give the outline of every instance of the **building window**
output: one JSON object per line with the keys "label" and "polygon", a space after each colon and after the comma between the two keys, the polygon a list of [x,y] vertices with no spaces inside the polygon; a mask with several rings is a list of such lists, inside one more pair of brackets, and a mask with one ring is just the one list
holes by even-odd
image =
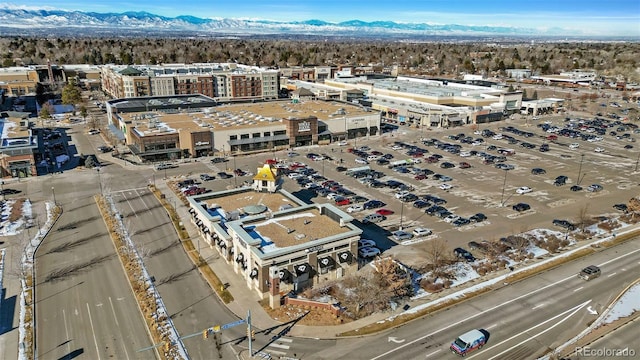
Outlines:
{"label": "building window", "polygon": [[271,136],[271,132],[264,132],[263,135],[264,137],[268,137]]}
{"label": "building window", "polygon": [[249,134],[241,134],[241,137],[239,138],[244,139],[249,139]]}
{"label": "building window", "polygon": [[237,140],[238,136],[237,138],[237,135],[231,135],[230,138],[230,140]]}
{"label": "building window", "polygon": [[252,138],[260,138],[261,136],[262,135],[258,132],[259,133],[254,133],[252,134]]}

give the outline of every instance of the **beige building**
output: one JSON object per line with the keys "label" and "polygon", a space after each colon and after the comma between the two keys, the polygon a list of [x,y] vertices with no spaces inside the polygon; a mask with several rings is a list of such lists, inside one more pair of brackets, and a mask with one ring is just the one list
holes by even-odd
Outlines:
{"label": "beige building", "polygon": [[278,307],[283,296],[292,290],[298,292],[323,282],[353,273],[358,269],[357,257],[358,241],[363,231],[352,223],[354,218],[330,204],[307,204],[285,191],[277,189],[280,180],[276,169],[268,166],[258,168],[253,186],[215,193],[211,193],[188,198],[192,220],[209,246],[217,251],[238,276],[244,279],[248,288],[269,301],[272,307]]}
{"label": "beige building", "polygon": [[178,158],[188,156],[194,157],[217,153],[230,153],[264,151],[319,144],[326,144],[345,139],[374,136],[380,134],[380,112],[370,110],[358,105],[336,101],[308,100],[290,100],[249,103],[218,104],[214,100],[201,95],[120,99],[107,101],[107,114],[113,131],[121,133],[123,141],[142,159],[151,161]]}

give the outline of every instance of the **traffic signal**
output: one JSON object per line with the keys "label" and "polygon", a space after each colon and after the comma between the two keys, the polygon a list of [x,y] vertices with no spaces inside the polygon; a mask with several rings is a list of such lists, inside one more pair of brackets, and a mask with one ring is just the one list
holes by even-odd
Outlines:
{"label": "traffic signal", "polygon": [[208,339],[209,337],[209,329],[207,329],[203,331],[203,339]]}
{"label": "traffic signal", "polygon": [[247,332],[247,338],[250,338],[251,336],[250,328],[248,327],[246,328]]}
{"label": "traffic signal", "polygon": [[255,339],[255,330],[252,330],[251,333],[251,338],[254,339]]}

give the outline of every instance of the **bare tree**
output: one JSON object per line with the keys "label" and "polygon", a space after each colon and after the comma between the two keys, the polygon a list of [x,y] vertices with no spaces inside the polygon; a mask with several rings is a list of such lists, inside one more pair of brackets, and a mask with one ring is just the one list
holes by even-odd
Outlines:
{"label": "bare tree", "polygon": [[584,234],[586,228],[589,224],[589,222],[590,218],[588,214],[589,205],[587,202],[586,204],[578,209],[577,220],[578,218],[578,226],[579,224],[581,234]]}
{"label": "bare tree", "polygon": [[432,271],[434,279],[445,273],[444,272],[445,267],[449,264],[450,258],[450,249],[445,239],[439,238],[435,239],[430,241],[428,244],[426,251],[427,259],[426,270]]}

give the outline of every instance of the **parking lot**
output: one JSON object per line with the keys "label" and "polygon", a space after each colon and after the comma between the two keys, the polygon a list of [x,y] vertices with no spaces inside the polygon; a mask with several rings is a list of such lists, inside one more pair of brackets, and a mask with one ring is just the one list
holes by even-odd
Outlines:
{"label": "parking lot", "polygon": [[[378,212],[384,219],[376,215],[370,224],[363,224],[364,238],[374,239],[384,254],[394,254],[410,263],[419,262],[431,239],[443,238],[451,248],[466,246],[469,241],[491,240],[537,228],[562,229],[551,222],[555,219],[564,219],[575,223],[583,212],[592,215],[620,214],[612,205],[626,202],[637,194],[639,149],[633,142],[639,131],[634,127],[610,120],[591,122],[564,116],[543,116],[536,120],[507,120],[474,128],[466,127],[426,131],[404,128],[376,137],[358,139],[347,144],[304,148],[238,157],[223,163],[213,163],[208,160],[181,165],[180,173],[188,172],[196,180],[203,172],[216,178],[201,182],[198,186],[216,191],[242,185],[258,167],[268,159],[276,158],[286,174],[283,188],[308,201],[334,203],[345,211],[352,206],[351,215],[360,221]],[[434,233],[400,241],[390,233],[401,228],[410,233],[416,228],[430,229]],[[223,180],[217,174],[221,172],[240,174]],[[515,210],[513,206],[520,203],[528,205],[528,209]],[[369,166],[370,170],[363,172],[346,171]],[[485,215],[487,220],[472,219],[475,214]],[[558,176],[565,177],[564,184],[556,184]],[[369,200],[377,200],[385,205],[368,203]],[[306,166],[292,165],[295,161]],[[364,205],[362,210],[353,204]]]}

